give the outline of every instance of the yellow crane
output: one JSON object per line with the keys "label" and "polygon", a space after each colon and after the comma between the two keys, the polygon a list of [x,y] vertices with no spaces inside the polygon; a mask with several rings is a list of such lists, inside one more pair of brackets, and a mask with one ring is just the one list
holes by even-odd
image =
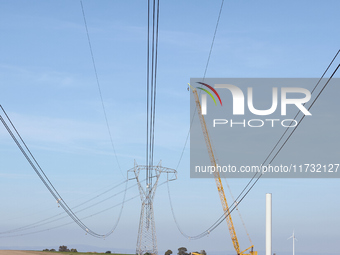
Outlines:
{"label": "yellow crane", "polygon": [[[245,254],[253,255],[257,255],[257,251],[253,251],[253,245],[246,249],[241,252],[235,229],[232,219],[227,201],[222,183],[219,172],[214,170],[214,177],[217,187],[220,199],[222,204],[223,210],[227,217],[226,218],[227,224],[234,248],[238,255],[247,255]],[[217,170],[217,165],[212,146],[209,136],[206,124],[204,117],[201,113],[201,106],[198,94],[196,89],[191,86],[194,96],[197,110],[201,125],[204,137],[208,152],[212,167],[213,165]]]}

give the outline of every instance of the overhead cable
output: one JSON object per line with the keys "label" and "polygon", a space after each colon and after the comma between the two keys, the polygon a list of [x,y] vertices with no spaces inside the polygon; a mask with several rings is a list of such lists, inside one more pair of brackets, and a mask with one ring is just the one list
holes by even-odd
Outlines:
{"label": "overhead cable", "polygon": [[84,25],[85,25],[88,42],[91,55],[92,62],[96,79],[96,81],[100,97],[102,107],[108,132],[110,139],[111,144],[119,170],[123,177],[125,178],[124,174],[122,172],[121,168],[117,155],[113,141],[111,130],[108,121],[108,119],[106,110],[102,94],[102,92],[99,80],[97,69],[94,57],[92,46],[88,29],[85,13],[82,1],[80,1],[84,21]]}
{"label": "overhead cable", "polygon": [[[49,191],[56,201],[65,211],[69,216],[78,226],[91,235],[95,237],[102,238],[107,235],[102,235],[97,233],[93,231],[84,224],[77,216],[68,205],[53,185],[35,158],[22,138],[12,122],[3,107],[0,105],[2,111],[4,114],[4,118],[0,113],[0,120],[12,138],[15,143],[33,169],[45,186]],[[8,126],[7,121],[9,124]]]}
{"label": "overhead cable", "polygon": [[[248,194],[262,176],[264,174],[261,172],[259,173],[255,173],[254,175],[247,184],[234,201],[231,207],[229,207],[229,213],[225,212],[208,228],[204,231],[197,235],[193,236],[188,235],[182,231],[175,216],[173,208],[170,194],[169,185],[168,186],[168,193],[172,214],[176,225],[181,234],[187,238],[192,240],[199,239],[207,235],[208,235],[220,225],[230,213],[232,213]],[[286,144],[303,120],[305,116],[305,114],[299,121],[287,138],[283,142],[280,147],[271,159],[268,164],[266,164],[269,157],[267,157],[261,165],[265,165],[270,165],[274,160]],[[338,70],[340,66],[340,63],[335,69],[332,74],[327,80],[327,81],[324,85],[311,104],[308,108],[308,112],[310,110],[329,83],[335,74]],[[316,87],[317,87],[337,56],[340,50],[339,50],[322,76],[312,91],[314,92]],[[296,115],[294,121],[298,115],[300,111]],[[277,148],[277,144],[273,147]],[[269,153],[272,154],[273,150]],[[279,140],[283,139],[281,137]],[[256,176],[259,174],[257,178]]]}
{"label": "overhead cable", "polygon": [[154,150],[155,138],[155,129],[156,107],[157,76],[158,54],[158,47],[159,15],[159,0],[148,0],[148,10],[147,17],[148,15],[147,42],[147,56],[146,60],[147,62],[146,89],[147,93],[146,98],[147,103],[146,108],[146,148],[146,163],[147,167],[146,176],[146,185],[151,188],[153,176],[150,170],[153,165]]}

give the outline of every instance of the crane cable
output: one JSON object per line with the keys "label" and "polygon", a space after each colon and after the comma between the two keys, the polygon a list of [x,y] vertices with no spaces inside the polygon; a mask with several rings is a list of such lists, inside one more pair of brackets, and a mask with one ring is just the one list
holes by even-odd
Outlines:
{"label": "crane cable", "polygon": [[224,179],[230,194],[233,201],[236,201],[234,202],[235,204],[235,208],[237,211],[241,221],[246,233],[248,238],[251,245],[253,245],[251,238],[247,229],[244,221],[240,211],[238,208],[238,203],[235,199],[232,193],[231,188],[230,189],[229,183],[228,183],[226,178],[222,178]]}
{"label": "crane cable", "polygon": [[[255,185],[262,176],[264,174],[262,173],[257,177],[256,177],[258,173],[255,173],[254,175],[245,187],[234,201],[233,206],[229,208],[229,213],[226,212],[206,230],[199,234],[195,236],[191,236],[184,233],[181,229],[175,216],[172,204],[170,193],[169,184],[168,187],[168,193],[172,214],[176,225],[181,234],[187,238],[193,240],[199,239],[209,234],[221,224],[229,214],[232,213],[237,206],[236,205],[240,203],[247,195],[250,191]],[[290,134],[285,140],[276,153],[267,165],[270,165],[291,137],[304,118],[305,114],[299,121]],[[308,112],[310,110],[316,101],[327,86],[339,68],[340,63],[333,72],[330,77],[317,95],[316,97],[308,108]],[[340,50],[339,50],[325,71],[313,90],[313,93],[319,84],[322,79],[337,56]],[[264,166],[269,157],[267,157],[261,165]],[[295,117],[296,118],[301,110],[300,109]],[[274,150],[270,152],[271,155]],[[251,183],[255,180],[253,184]],[[274,146],[277,147],[277,144]]]}

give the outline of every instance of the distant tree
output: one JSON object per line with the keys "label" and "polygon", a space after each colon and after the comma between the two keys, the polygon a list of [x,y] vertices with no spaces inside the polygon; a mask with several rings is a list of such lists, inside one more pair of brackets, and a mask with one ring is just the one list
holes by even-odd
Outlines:
{"label": "distant tree", "polygon": [[72,248],[70,251],[70,252],[74,252],[77,253],[78,252],[77,249]]}
{"label": "distant tree", "polygon": [[49,249],[43,249],[43,251],[49,251]]}
{"label": "distant tree", "polygon": [[104,253],[111,254],[111,251],[107,251]]}
{"label": "distant tree", "polygon": [[183,247],[179,247],[181,248],[178,248],[178,255],[189,255],[189,253],[187,253],[187,248]]}
{"label": "distant tree", "polygon": [[173,252],[171,250],[167,250],[165,253],[165,255],[171,255]]}
{"label": "distant tree", "polygon": [[54,249],[50,249],[51,252],[56,252],[56,250]]}
{"label": "distant tree", "polygon": [[203,255],[207,255],[206,251],[205,250],[201,250],[200,253]]}
{"label": "distant tree", "polygon": [[70,250],[66,247],[68,246],[61,245],[63,246],[59,246],[59,252],[69,252]]}

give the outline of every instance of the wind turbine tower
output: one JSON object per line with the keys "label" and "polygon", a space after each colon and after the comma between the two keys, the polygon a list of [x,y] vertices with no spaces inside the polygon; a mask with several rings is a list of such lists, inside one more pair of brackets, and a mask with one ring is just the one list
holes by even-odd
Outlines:
{"label": "wind turbine tower", "polygon": [[297,240],[295,236],[295,234],[293,230],[293,235],[286,240],[288,240],[292,238],[293,240],[293,255],[295,255],[295,240]]}

